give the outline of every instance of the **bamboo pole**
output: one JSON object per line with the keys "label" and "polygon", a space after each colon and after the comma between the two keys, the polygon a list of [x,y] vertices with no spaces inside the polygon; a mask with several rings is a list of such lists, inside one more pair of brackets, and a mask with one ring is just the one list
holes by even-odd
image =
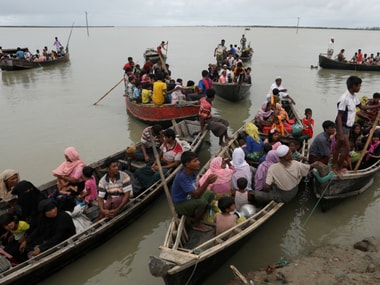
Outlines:
{"label": "bamboo pole", "polygon": [[354,169],[354,172],[358,172],[357,171],[364,157],[366,151],[370,142],[375,131],[377,126],[380,119],[380,111],[379,109],[375,120],[370,131],[370,133],[368,137],[364,147],[362,151],[359,159]]}
{"label": "bamboo pole", "polygon": [[162,181],[165,193],[169,206],[171,212],[174,219],[175,219],[177,226],[178,224],[178,219],[177,214],[175,210],[174,204],[172,200],[170,192],[168,186],[166,182],[165,176],[163,172],[161,164],[159,155],[157,151],[155,143],[154,138],[152,131],[150,131],[151,137],[152,146],[156,162],[159,170],[161,181]]}
{"label": "bamboo pole", "polygon": [[125,79],[123,77],[120,81],[107,92],[100,98],[94,103],[93,104],[93,105],[97,105],[97,103],[98,103],[104,98],[115,88]]}
{"label": "bamboo pole", "polygon": [[230,265],[230,267],[234,273],[241,281],[242,282],[244,283],[242,284],[249,284],[247,280],[234,265]]}

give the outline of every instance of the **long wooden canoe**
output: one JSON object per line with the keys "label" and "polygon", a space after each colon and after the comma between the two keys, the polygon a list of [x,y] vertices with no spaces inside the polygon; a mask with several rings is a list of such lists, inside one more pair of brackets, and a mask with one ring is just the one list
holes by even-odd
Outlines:
{"label": "long wooden canoe", "polygon": [[[151,274],[157,277],[162,277],[166,285],[181,285],[185,284],[192,285],[200,284],[228,258],[236,252],[244,241],[259,227],[278,211],[284,204],[272,201],[246,220],[223,233],[215,236],[214,231],[206,233],[201,233],[193,230],[187,226],[186,217],[183,215],[178,223],[174,217],[169,226],[163,245],[159,247],[160,251],[158,258],[151,255],[149,265]],[[238,137],[239,132],[235,132],[231,141],[215,155],[220,157],[231,158],[233,150],[239,146]],[[207,170],[209,162],[200,171],[201,175]]]}
{"label": "long wooden canoe", "polygon": [[67,62],[70,60],[70,56],[68,47],[66,47],[66,51],[64,55],[62,56],[57,57],[51,60],[44,61],[38,62],[40,61],[29,61],[24,59],[8,58],[2,58],[0,61],[0,68],[5,71],[10,71],[23,70],[42,67],[55,65],[61,63]]}
{"label": "long wooden canoe", "polygon": [[[163,191],[163,187],[164,183],[169,183],[180,170],[182,167],[181,163],[178,167],[167,173],[165,182],[158,181],[154,184],[130,200],[125,207],[118,215],[111,219],[103,219],[92,224],[88,229],[81,233],[73,236],[59,244],[36,256],[4,272],[0,273],[0,284],[34,284],[50,275],[84,255],[90,250],[102,244],[140,216],[150,203],[156,199]],[[191,145],[192,150],[197,151],[200,147],[207,132],[199,135],[200,125],[198,121],[183,121],[178,123],[175,129],[181,140],[188,140]],[[129,161],[126,156],[126,151],[124,150],[111,155],[120,161],[120,169],[133,172],[138,168],[142,168],[145,164],[141,162]],[[96,171],[97,180],[106,172],[102,167],[106,158],[103,159],[91,164]],[[40,186],[39,189],[47,194],[52,192],[56,187],[56,179]],[[98,209],[95,203],[88,209],[91,209],[90,218],[96,217]]]}
{"label": "long wooden canoe", "polygon": [[380,71],[380,65],[374,64],[361,64],[346,62],[341,62],[327,57],[327,56],[323,54],[319,54],[319,66],[326,69],[336,69],[345,70],[366,71]]}
{"label": "long wooden canoe", "polygon": [[157,105],[152,103],[146,104],[137,103],[133,101],[129,100],[128,96],[125,96],[126,108],[128,113],[134,117],[148,124],[158,124],[166,125],[170,124],[173,119],[180,121],[186,119],[194,119],[198,116],[200,104],[198,101],[183,101],[177,104],[169,104]]}

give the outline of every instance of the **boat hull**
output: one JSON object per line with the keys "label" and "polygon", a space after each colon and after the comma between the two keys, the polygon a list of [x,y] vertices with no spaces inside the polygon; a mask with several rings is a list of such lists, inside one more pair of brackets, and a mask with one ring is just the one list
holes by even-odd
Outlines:
{"label": "boat hull", "polygon": [[380,169],[380,164],[379,160],[376,164],[366,169],[358,170],[357,172],[353,171],[348,171],[345,173],[343,173],[343,177],[338,178],[335,174],[331,180],[332,181],[324,182],[320,182],[314,175],[312,182],[313,191],[316,198],[320,200],[319,204],[322,211],[326,211],[330,209],[339,203],[343,200],[347,198],[359,195],[364,192],[373,184],[375,175]]}
{"label": "boat hull", "polygon": [[3,58],[0,62],[0,68],[5,71],[11,71],[24,70],[48,66],[50,66],[69,61],[71,59],[70,58],[68,51],[65,55],[52,60],[41,62],[32,62],[25,60],[13,59],[3,60]]}
{"label": "boat hull", "polygon": [[170,124],[173,119],[180,121],[186,119],[194,119],[198,117],[199,107],[200,107],[199,102],[194,102],[190,101],[179,104],[165,104],[161,105],[149,104],[139,104],[129,100],[127,96],[125,96],[126,106],[127,112],[134,117],[148,124],[156,124],[158,123],[164,125],[164,126]]}
{"label": "boat hull", "polygon": [[226,100],[233,102],[237,102],[245,99],[245,98],[249,97],[251,84],[245,84],[223,83],[214,82],[213,84],[213,88],[214,88],[216,92],[216,96],[220,97]]}
{"label": "boat hull", "polygon": [[[59,244],[41,253],[37,256],[18,265],[0,274],[0,284],[35,284],[45,278],[81,257],[91,250],[104,243],[128,225],[133,222],[141,216],[163,192],[164,183],[170,184],[177,173],[183,168],[181,164],[165,175],[165,183],[160,180],[145,190],[139,193],[134,193],[135,197],[129,201],[123,210],[112,219],[104,219],[95,222],[83,232],[75,235],[71,237]],[[183,121],[174,126],[181,140],[185,140],[189,142],[193,151],[197,152],[200,148],[207,132],[200,133],[200,123],[197,121]],[[121,170],[126,170],[133,171],[138,163],[132,159],[128,160],[125,149],[110,156],[121,162]],[[89,165],[95,169],[95,176],[98,182],[105,172],[104,161],[108,158],[105,158]],[[52,180],[38,188],[47,195],[56,189],[56,180]],[[92,205],[89,209],[97,209],[96,205]],[[93,211],[94,220],[98,211]]]}
{"label": "boat hull", "polygon": [[359,64],[344,62],[340,62],[332,59],[320,53],[319,58],[319,65],[321,68],[330,69],[350,70],[361,71],[380,71],[380,65]]}

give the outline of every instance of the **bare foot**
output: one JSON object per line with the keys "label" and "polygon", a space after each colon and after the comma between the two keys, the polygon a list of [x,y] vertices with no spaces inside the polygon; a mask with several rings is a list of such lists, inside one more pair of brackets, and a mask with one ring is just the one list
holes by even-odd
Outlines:
{"label": "bare foot", "polygon": [[342,179],[343,178],[343,174],[341,170],[337,169],[333,169],[334,174],[339,178],[337,179]]}
{"label": "bare foot", "polygon": [[193,230],[204,232],[207,232],[212,230],[212,228],[203,224],[194,224],[192,228],[193,228]]}

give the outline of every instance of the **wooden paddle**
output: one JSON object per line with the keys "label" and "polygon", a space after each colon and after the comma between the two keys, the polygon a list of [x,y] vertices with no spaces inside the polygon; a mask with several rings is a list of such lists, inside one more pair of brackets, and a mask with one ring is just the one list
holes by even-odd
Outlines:
{"label": "wooden paddle", "polygon": [[98,103],[104,98],[115,88],[125,79],[123,77],[120,81],[107,92],[100,98],[99,99],[99,100],[92,104],[95,105]]}
{"label": "wooden paddle", "polygon": [[159,170],[161,181],[162,181],[165,193],[169,206],[171,212],[174,219],[175,219],[177,226],[178,224],[178,218],[177,214],[175,210],[174,204],[172,200],[170,191],[166,182],[165,176],[163,172],[161,164],[159,155],[157,151],[156,146],[154,139],[154,136],[151,130],[150,131],[152,146],[152,147],[157,165]]}
{"label": "wooden paddle", "polygon": [[369,144],[375,131],[376,131],[376,128],[380,119],[380,111],[379,109],[375,120],[376,121],[374,121],[368,137],[362,152],[361,153],[360,157],[354,169],[354,172],[358,172],[357,171],[363,159],[365,154],[365,150],[367,150]]}

